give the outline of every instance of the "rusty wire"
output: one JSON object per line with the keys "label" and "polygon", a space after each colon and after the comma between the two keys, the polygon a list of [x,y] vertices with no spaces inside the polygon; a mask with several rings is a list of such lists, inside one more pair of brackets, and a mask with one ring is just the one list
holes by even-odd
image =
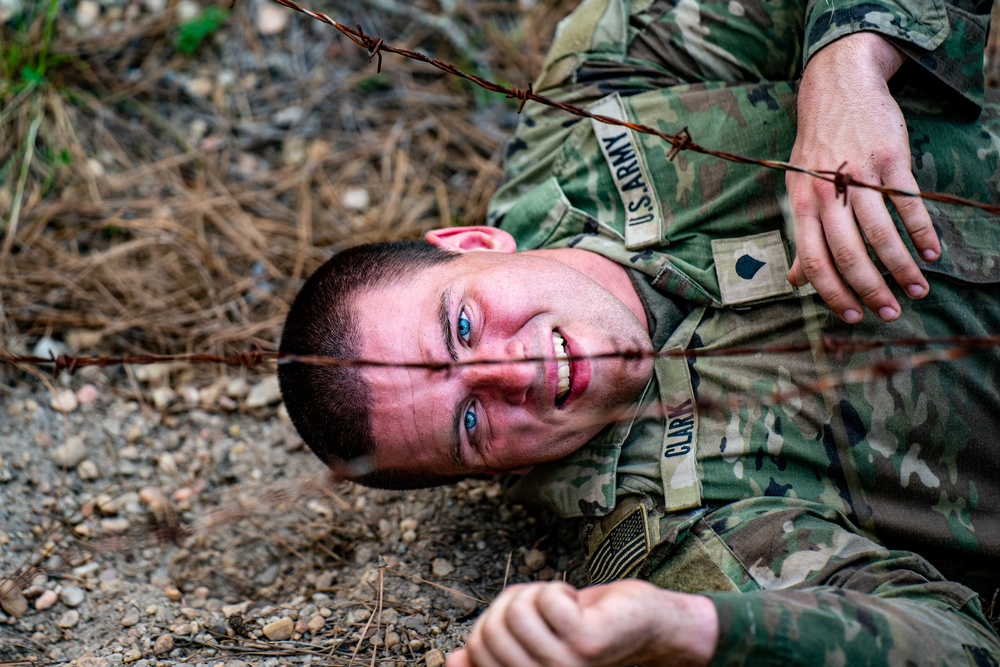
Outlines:
{"label": "rusty wire", "polygon": [[914,192],[859,180],[843,170],[848,163],[843,163],[835,170],[822,170],[803,167],[785,161],[753,158],[735,153],[707,148],[693,141],[687,127],[674,134],[661,131],[649,126],[594,113],[584,108],[556,101],[534,92],[530,83],[526,88],[511,88],[463,71],[451,64],[416,52],[386,44],[381,38],[366,34],[359,24],[353,29],[339,23],[325,14],[307,9],[292,0],[272,0],[279,4],[302,13],[335,28],[351,40],[368,51],[369,62],[377,58],[377,71],[381,72],[383,52],[393,53],[409,59],[425,63],[445,72],[469,81],[485,89],[519,100],[519,114],[528,100],[566,111],[571,114],[658,137],[672,145],[667,157],[671,160],[684,150],[711,156],[734,163],[755,165],[771,169],[804,174],[832,184],[837,195],[846,199],[848,187],[860,187],[876,191],[884,195],[920,198],[945,203],[976,208],[1000,216],[1000,204],[989,204],[946,193],[918,191]]}
{"label": "rusty wire", "polygon": [[[396,361],[361,358],[347,358],[292,354],[255,349],[232,355],[197,354],[93,356],[53,355],[49,357],[0,353],[0,365],[42,367],[50,367],[56,376],[64,370],[72,374],[78,369],[89,366],[103,367],[160,363],[211,364],[255,368],[272,365],[299,364],[346,367],[426,369],[435,373],[461,367],[521,363],[540,363],[552,361],[552,356],[527,356],[519,359],[503,358],[482,358],[454,361]],[[956,335],[925,338],[907,337],[885,340],[859,341],[824,337],[816,343],[789,344],[768,346],[737,346],[718,348],[675,349],[658,351],[630,349],[583,355],[567,355],[568,360],[591,360],[613,358],[636,360],[664,358],[734,357],[767,354],[779,355],[820,351],[837,356],[888,347],[905,348],[943,347],[956,349],[955,358],[971,352],[1000,346],[1000,334],[987,336]]]}

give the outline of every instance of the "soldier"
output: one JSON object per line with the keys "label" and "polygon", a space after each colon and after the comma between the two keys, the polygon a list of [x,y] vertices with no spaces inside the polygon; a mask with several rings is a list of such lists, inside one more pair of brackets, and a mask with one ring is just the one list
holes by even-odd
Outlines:
{"label": "soldier", "polygon": [[[586,553],[594,587],[576,591],[560,583],[515,586],[495,600],[449,665],[805,664],[998,664],[1000,644],[982,609],[1000,587],[1000,459],[993,438],[1000,401],[1000,354],[995,350],[894,347],[893,341],[949,335],[986,336],[1000,332],[1000,259],[995,216],[969,209],[848,189],[844,204],[831,184],[680,152],[650,137],[529,103],[507,155],[508,182],[491,203],[491,226],[431,231],[425,243],[371,245],[339,253],[309,279],[289,313],[282,352],[414,362],[508,360],[449,369],[281,366],[280,377],[288,412],[305,440],[336,472],[370,485],[400,488],[448,482],[471,474],[516,473],[511,497],[591,520]],[[900,188],[945,191],[983,201],[1000,202],[1000,108],[982,92],[982,56],[988,4],[834,0],[821,3],[588,0],[562,24],[534,90],[560,100],[673,132],[684,126],[705,146],[834,171]],[[785,189],[795,228],[786,230],[781,208]],[[757,349],[757,354],[709,355],[733,347]],[[698,353],[688,358],[650,355],[670,350]]]}

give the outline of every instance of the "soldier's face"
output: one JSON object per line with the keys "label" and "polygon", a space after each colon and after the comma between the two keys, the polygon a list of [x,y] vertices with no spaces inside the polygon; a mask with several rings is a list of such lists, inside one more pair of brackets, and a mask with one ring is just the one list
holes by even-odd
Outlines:
{"label": "soldier's face", "polygon": [[[621,417],[621,410],[637,397],[652,374],[652,360],[601,359],[559,360],[561,354],[586,355],[626,350],[650,350],[649,332],[628,307],[590,277],[542,253],[467,252],[453,262],[425,269],[404,285],[360,294],[354,302],[363,357],[380,360],[429,362],[505,359],[511,363],[464,366],[438,371],[408,368],[366,368],[363,373],[372,390],[373,434],[378,445],[372,464],[378,469],[422,470],[443,476],[518,471],[539,463],[559,459],[583,445],[609,423]],[[516,362],[529,357],[545,357],[545,362]],[[568,372],[568,382],[559,379]]]}

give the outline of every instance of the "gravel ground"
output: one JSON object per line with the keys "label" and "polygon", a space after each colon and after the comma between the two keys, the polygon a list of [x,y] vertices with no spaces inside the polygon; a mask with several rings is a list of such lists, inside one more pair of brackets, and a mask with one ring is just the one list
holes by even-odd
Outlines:
{"label": "gravel ground", "polygon": [[450,488],[405,492],[375,491],[325,480],[313,455],[301,445],[273,391],[273,375],[233,375],[197,382],[189,369],[152,366],[129,371],[88,369],[60,379],[0,376],[0,632],[0,664],[167,665],[442,665],[444,654],[462,642],[475,618],[505,584],[565,576],[580,583],[575,526],[550,523],[520,507],[504,505],[498,483],[476,480]]}

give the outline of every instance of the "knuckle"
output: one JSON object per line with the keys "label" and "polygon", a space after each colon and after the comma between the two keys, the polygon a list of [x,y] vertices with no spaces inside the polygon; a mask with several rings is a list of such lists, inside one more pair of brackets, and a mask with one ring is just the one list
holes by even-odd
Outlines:
{"label": "knuckle", "polygon": [[898,238],[898,234],[894,228],[887,225],[874,225],[864,229],[866,239],[871,246],[876,248],[886,246],[894,243]]}
{"label": "knuckle", "polygon": [[811,280],[820,275],[826,270],[826,263],[825,259],[822,255],[811,253],[801,253],[798,258],[802,272]]}
{"label": "knuckle", "polygon": [[831,250],[834,262],[841,272],[850,272],[869,259],[867,253],[850,247],[838,247]]}

